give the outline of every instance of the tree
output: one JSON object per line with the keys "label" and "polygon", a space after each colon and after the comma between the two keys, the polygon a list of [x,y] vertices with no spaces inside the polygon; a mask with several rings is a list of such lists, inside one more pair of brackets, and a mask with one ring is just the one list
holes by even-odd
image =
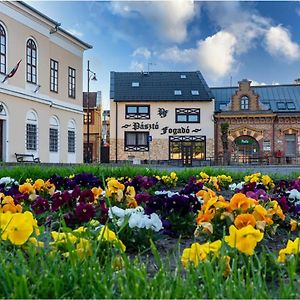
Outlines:
{"label": "tree", "polygon": [[229,154],[228,147],[229,149],[228,142],[228,134],[229,124],[227,123],[222,123],[221,126],[221,139],[223,147],[223,153],[224,163],[225,165],[229,165],[230,163]]}

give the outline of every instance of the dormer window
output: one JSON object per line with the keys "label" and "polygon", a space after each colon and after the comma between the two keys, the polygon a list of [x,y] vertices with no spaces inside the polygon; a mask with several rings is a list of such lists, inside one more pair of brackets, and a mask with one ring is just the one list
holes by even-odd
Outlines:
{"label": "dormer window", "polygon": [[199,95],[199,90],[191,90],[191,94],[194,95]]}
{"label": "dormer window", "polygon": [[186,75],[185,74],[181,74],[180,77],[182,79],[186,79]]}
{"label": "dormer window", "polygon": [[296,108],[295,103],[293,102],[287,102],[287,109],[290,110],[295,110]]}
{"label": "dormer window", "polygon": [[182,95],[182,91],[180,90],[174,90],[174,95]]}
{"label": "dormer window", "polygon": [[286,103],[281,101],[276,103],[278,111],[279,110],[286,110]]}
{"label": "dormer window", "polygon": [[240,106],[241,110],[248,110],[249,108],[249,100],[248,96],[242,96],[241,99]]}
{"label": "dormer window", "polygon": [[139,87],[139,82],[132,82],[132,87]]}

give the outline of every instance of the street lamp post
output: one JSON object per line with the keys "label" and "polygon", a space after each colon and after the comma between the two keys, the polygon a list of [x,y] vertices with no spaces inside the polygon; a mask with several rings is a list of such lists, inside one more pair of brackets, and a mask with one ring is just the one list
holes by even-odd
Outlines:
{"label": "street lamp post", "polygon": [[87,89],[87,163],[91,163],[90,138],[90,111],[89,94],[89,86],[90,80],[97,80],[96,75],[96,73],[90,70],[89,61],[88,59],[87,77],[88,78]]}

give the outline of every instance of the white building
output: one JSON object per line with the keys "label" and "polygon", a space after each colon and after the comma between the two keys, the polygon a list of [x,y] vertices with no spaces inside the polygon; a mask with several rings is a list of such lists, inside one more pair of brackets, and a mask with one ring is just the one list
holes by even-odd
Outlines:
{"label": "white building", "polygon": [[[41,162],[60,163],[81,163],[83,158],[83,120],[82,97],[82,75],[83,51],[92,47],[59,27],[60,24],[22,2],[14,2],[2,1],[0,5],[0,151],[0,161],[9,162],[16,161],[15,153],[30,154],[40,158]],[[19,66],[15,74],[4,82],[6,74],[10,73],[21,59]]]}

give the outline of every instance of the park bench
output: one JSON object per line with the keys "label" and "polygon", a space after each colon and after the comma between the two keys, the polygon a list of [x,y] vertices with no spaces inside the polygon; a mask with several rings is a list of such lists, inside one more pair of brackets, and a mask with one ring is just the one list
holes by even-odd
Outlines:
{"label": "park bench", "polygon": [[16,158],[17,162],[22,163],[40,163],[40,159],[38,157],[34,157],[34,155],[32,154],[25,154],[15,153]]}

